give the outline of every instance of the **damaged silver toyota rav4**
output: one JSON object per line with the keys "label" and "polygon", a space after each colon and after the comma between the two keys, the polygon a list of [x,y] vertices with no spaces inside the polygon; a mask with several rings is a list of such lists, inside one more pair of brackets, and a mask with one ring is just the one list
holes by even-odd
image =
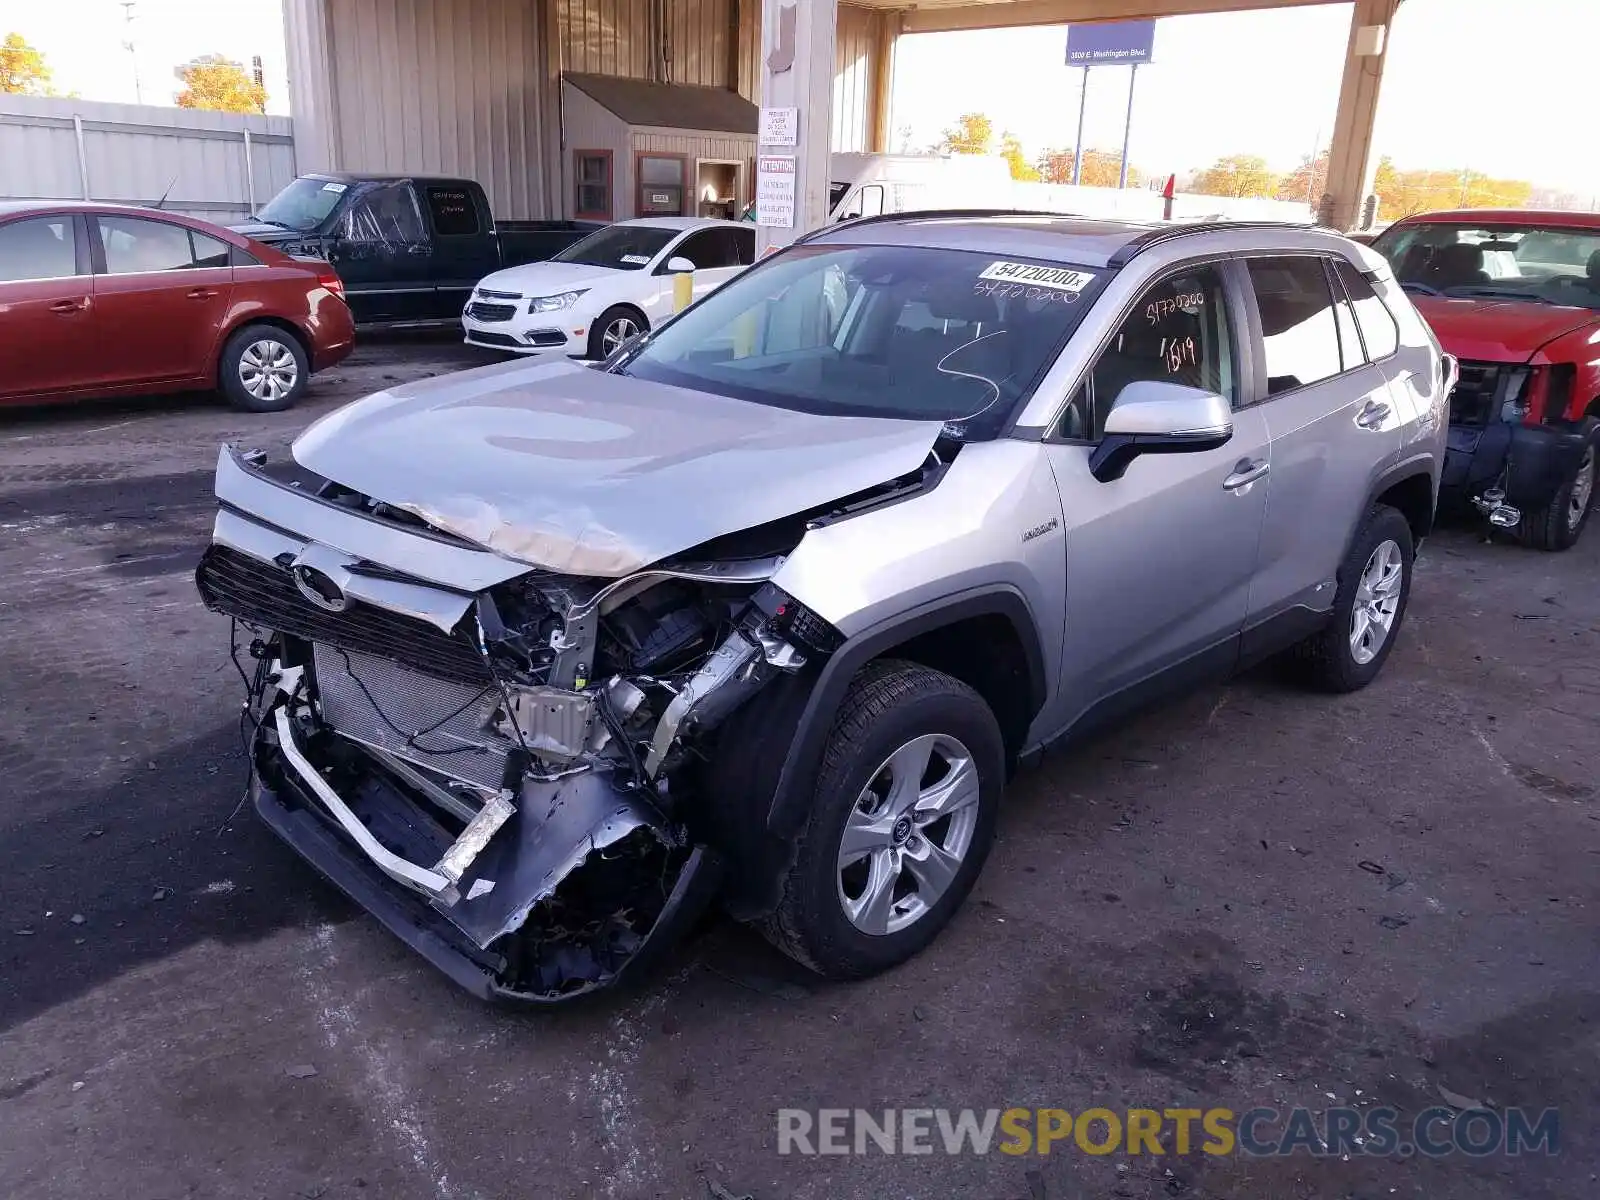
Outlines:
{"label": "damaged silver toyota rav4", "polygon": [[278,835],[412,947],[480,996],[563,1001],[637,972],[714,900],[828,977],[865,977],[928,945],[966,897],[991,847],[1002,787],[1017,765],[1165,688],[1286,650],[1316,685],[1346,691],[1370,682],[1394,645],[1406,608],[1415,547],[1432,523],[1453,370],[1377,255],[1330,233],[1274,226],[1151,226],[969,212],[872,219],[831,227],[754,268],[601,364],[498,365],[384,391],[327,416],[295,441],[290,463],[225,448],[215,484],[222,508],[196,580],[208,606],[236,619],[236,651],[248,646],[256,808]]}

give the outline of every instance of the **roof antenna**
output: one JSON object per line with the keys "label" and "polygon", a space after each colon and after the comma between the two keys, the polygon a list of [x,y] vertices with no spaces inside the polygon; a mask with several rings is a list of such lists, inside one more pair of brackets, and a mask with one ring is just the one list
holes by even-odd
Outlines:
{"label": "roof antenna", "polygon": [[168,185],[161,198],[157,201],[153,207],[158,210],[162,209],[169,196],[172,189],[175,185],[177,178],[177,174],[175,173]]}

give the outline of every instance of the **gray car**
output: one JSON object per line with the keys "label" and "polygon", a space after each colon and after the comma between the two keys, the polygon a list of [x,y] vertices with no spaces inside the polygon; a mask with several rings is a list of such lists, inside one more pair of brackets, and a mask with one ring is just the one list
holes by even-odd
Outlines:
{"label": "gray car", "polygon": [[253,800],[267,824],[395,933],[480,996],[564,1001],[640,970],[714,899],[823,975],[858,978],[891,967],[926,946],[965,899],[989,851],[1005,780],[1024,762],[1158,695],[1283,652],[1314,686],[1346,692],[1371,682],[1393,648],[1406,612],[1415,549],[1433,523],[1453,369],[1377,255],[1335,234],[1279,225],[1156,226],[1013,214],[920,214],[837,225],[762,263],[600,364],[499,365],[385,391],[329,415],[295,441],[291,463],[225,447],[216,478],[222,508],[196,580],[208,606],[233,617],[256,730]]}

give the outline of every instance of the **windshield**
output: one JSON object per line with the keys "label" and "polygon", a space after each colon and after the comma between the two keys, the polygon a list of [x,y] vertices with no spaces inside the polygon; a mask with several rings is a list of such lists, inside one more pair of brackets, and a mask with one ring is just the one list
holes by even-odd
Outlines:
{"label": "windshield", "polygon": [[914,246],[799,246],[731,281],[650,337],[613,368],[637,377],[809,413],[944,421],[953,435],[978,440],[995,436],[1079,323],[1109,274],[1054,264],[1009,260],[991,254]]}
{"label": "windshield", "polygon": [[1520,299],[1600,309],[1600,230],[1565,229],[1531,224],[1484,227],[1467,224],[1421,223],[1393,227],[1378,238],[1373,247],[1388,258],[1400,282],[1416,293]]}
{"label": "windshield", "polygon": [[302,176],[290,183],[262,208],[256,217],[263,222],[302,232],[318,228],[333,211],[349,187],[345,183]]}
{"label": "windshield", "polygon": [[622,270],[638,270],[646,267],[663,248],[682,231],[675,229],[651,226],[613,225],[602,229],[575,243],[553,256],[552,261],[573,263]]}

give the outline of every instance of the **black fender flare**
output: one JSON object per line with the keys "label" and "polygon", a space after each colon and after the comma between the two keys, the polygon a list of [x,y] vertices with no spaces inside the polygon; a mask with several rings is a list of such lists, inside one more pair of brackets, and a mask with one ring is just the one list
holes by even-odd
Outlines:
{"label": "black fender flare", "polygon": [[1437,510],[1441,490],[1439,478],[1429,468],[1435,456],[1431,453],[1420,453],[1399,463],[1393,464],[1376,476],[1369,486],[1366,500],[1354,526],[1347,534],[1345,548],[1340,559],[1342,563],[1367,516],[1377,504],[1380,497],[1396,485],[1416,477],[1427,477],[1429,482],[1434,512],[1430,516],[1430,527]]}
{"label": "black fender flare", "polygon": [[1012,585],[998,584],[968,590],[922,604],[876,624],[847,639],[824,663],[808,694],[782,764],[767,815],[767,833],[783,841],[791,840],[802,827],[827,736],[852,680],[866,663],[910,639],[974,617],[1001,616],[1012,625],[1023,651],[1028,673],[1030,712],[1038,714],[1047,694],[1045,663],[1035,618],[1022,594]]}

